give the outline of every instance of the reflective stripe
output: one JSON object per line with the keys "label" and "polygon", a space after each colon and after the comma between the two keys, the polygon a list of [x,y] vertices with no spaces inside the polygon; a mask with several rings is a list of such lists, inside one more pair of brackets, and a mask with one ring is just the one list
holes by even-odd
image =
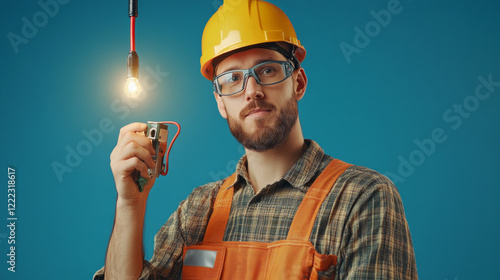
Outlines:
{"label": "reflective stripe", "polygon": [[187,266],[193,266],[206,267],[213,268],[214,266],[217,254],[217,251],[205,250],[192,249],[188,249],[186,252],[184,260],[184,265]]}

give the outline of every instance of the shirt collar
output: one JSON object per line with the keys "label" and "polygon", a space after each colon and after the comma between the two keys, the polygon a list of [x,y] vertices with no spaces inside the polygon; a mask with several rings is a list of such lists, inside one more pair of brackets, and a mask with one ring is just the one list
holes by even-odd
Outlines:
{"label": "shirt collar", "polygon": [[[307,192],[309,185],[305,185],[316,175],[322,161],[324,154],[323,149],[313,140],[305,139],[307,148],[303,155],[299,159],[284,175],[280,181],[284,180],[294,187],[299,189],[304,192]],[[238,175],[235,183],[239,183],[243,180],[249,183],[249,177],[246,165],[247,159],[246,154],[240,158],[236,167],[236,174]]]}

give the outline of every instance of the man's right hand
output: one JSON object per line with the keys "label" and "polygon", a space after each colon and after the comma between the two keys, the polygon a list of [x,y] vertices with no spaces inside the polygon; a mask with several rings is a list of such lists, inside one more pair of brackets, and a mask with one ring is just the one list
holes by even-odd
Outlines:
{"label": "man's right hand", "polygon": [[143,177],[148,178],[148,167],[153,169],[155,165],[151,156],[155,153],[151,141],[143,133],[147,128],[147,124],[141,123],[133,123],[121,128],[117,144],[110,155],[110,163],[114,178],[118,195],[116,206],[115,221],[106,256],[105,279],[110,280],[127,280],[138,279],[143,268],[144,253],[142,247],[144,219],[147,197],[156,179],[150,179],[144,187],[143,192],[139,192],[139,188],[135,180],[137,170]]}
{"label": "man's right hand", "polygon": [[155,178],[150,179],[144,188],[143,192],[139,192],[138,186],[135,180],[136,172],[139,171],[141,176],[145,178],[149,178],[148,173],[148,168],[154,168],[155,164],[152,158],[155,152],[152,145],[151,140],[146,137],[143,133],[147,128],[147,124],[143,123],[132,123],[121,128],[117,144],[113,150],[110,157],[110,164],[115,181],[118,196],[118,200],[122,203],[133,205],[139,203],[145,203],[148,195],[154,183]]}

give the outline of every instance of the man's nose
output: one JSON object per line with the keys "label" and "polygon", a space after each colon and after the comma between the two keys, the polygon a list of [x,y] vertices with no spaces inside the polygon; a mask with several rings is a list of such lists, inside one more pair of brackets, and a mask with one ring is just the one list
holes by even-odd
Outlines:
{"label": "man's nose", "polygon": [[247,79],[245,89],[245,96],[247,100],[248,101],[252,99],[260,99],[264,97],[264,96],[261,85],[257,83],[257,81],[253,76],[249,76]]}

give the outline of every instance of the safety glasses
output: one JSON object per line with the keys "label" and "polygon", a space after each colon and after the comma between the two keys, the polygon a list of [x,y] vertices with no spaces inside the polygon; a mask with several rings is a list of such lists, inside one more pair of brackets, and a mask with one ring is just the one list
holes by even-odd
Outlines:
{"label": "safety glasses", "polygon": [[229,96],[241,92],[245,88],[247,79],[250,76],[254,77],[257,83],[264,86],[276,84],[281,82],[290,77],[294,69],[294,67],[292,63],[288,61],[268,61],[256,65],[252,68],[241,70],[231,70],[217,75],[212,81],[214,92],[222,96]]}

